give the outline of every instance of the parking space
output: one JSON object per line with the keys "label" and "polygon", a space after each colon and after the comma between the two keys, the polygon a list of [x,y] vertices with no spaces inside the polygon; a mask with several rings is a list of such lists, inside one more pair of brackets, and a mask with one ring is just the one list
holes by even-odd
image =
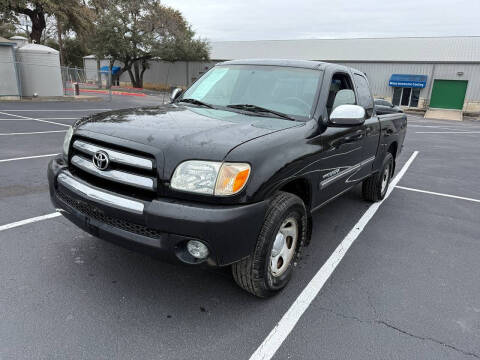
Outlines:
{"label": "parking space", "polygon": [[[80,117],[103,110],[160,104],[158,97],[149,96],[140,98],[114,98],[112,102],[12,103],[0,104],[0,133],[10,133],[0,137],[0,334],[0,359],[60,358],[100,359],[104,358],[247,359],[255,353],[254,359],[268,358],[272,352],[275,359],[480,359],[480,295],[478,257],[480,253],[480,202],[480,160],[479,155],[480,123],[432,121],[411,115],[404,150],[397,163],[397,174],[411,158],[408,168],[389,197],[372,213],[370,205],[362,200],[358,187],[315,213],[312,239],[289,287],[273,299],[259,301],[234,285],[229,269],[199,269],[165,263],[96,239],[73,226],[61,216],[6,229],[5,225],[54,212],[48,197],[46,166],[52,155],[60,152],[64,135],[62,131]],[[324,285],[315,288],[310,282],[355,229],[359,227],[349,249],[326,277]],[[310,306],[296,307],[285,325],[283,317],[307,287],[313,289]],[[268,336],[280,321],[277,331],[279,342],[268,341]],[[371,213],[366,223],[358,225],[358,220]],[[15,134],[46,131],[50,133]]]}

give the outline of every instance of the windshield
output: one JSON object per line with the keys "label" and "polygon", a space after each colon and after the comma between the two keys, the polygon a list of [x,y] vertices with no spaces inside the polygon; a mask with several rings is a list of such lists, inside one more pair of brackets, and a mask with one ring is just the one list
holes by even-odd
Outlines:
{"label": "windshield", "polygon": [[187,90],[183,96],[184,99],[194,99],[211,105],[224,107],[230,105],[248,104],[268,109],[302,119],[310,118],[314,109],[314,101],[322,71],[309,69],[277,66],[233,65],[222,65],[215,67],[206,74]]}

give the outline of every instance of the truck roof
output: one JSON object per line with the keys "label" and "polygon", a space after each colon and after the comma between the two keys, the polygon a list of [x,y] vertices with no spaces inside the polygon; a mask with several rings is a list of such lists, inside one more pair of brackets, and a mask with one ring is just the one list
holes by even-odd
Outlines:
{"label": "truck roof", "polygon": [[302,68],[324,70],[328,67],[333,67],[338,70],[344,70],[349,69],[357,72],[361,72],[359,70],[341,65],[332,63],[318,61],[300,60],[278,59],[242,59],[238,60],[233,60],[222,62],[216,65],[255,65],[278,66],[293,67]]}
{"label": "truck roof", "polygon": [[323,62],[318,61],[298,60],[276,59],[243,59],[241,60],[236,60],[226,61],[219,64],[220,65],[261,65],[280,66],[293,67],[313,69],[321,69],[330,64]]}

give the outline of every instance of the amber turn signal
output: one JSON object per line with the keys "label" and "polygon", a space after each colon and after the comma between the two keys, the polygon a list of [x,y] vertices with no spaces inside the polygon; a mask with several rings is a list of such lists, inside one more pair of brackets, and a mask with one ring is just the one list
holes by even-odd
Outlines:
{"label": "amber turn signal", "polygon": [[223,163],[220,170],[217,178],[214,195],[232,195],[237,193],[241,191],[244,187],[248,180],[250,173],[250,165],[245,163]]}

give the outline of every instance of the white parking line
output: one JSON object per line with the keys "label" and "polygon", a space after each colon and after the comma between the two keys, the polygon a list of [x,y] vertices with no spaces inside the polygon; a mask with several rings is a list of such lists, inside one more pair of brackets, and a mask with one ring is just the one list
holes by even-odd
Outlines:
{"label": "white parking line", "polygon": [[110,111],[113,109],[40,109],[36,110],[30,109],[7,109],[1,111],[10,112],[60,112],[58,111],[66,112],[85,111]]}
{"label": "white parking line", "polygon": [[415,132],[418,134],[479,134],[480,132],[480,131],[429,131],[424,131],[422,132]]}
{"label": "white parking line", "polygon": [[66,124],[54,122],[46,120],[43,120],[35,118],[22,116],[20,115],[12,114],[4,112],[0,112],[0,114],[9,116],[13,116],[29,120],[33,120],[41,122],[49,123],[62,126],[69,127],[71,126]]}
{"label": "white parking line", "polygon": [[26,135],[41,134],[54,133],[65,132],[68,130],[57,130],[55,131],[49,131],[31,132],[27,132],[9,133],[0,133],[0,136],[19,135]]}
{"label": "white parking line", "polygon": [[[80,119],[77,117],[64,117],[52,118],[48,118],[38,117],[37,120],[75,120]],[[31,119],[27,119],[9,118],[0,118],[0,121],[28,121]]]}
{"label": "white parking line", "polygon": [[442,193],[434,192],[418,189],[400,186],[397,185],[396,188],[416,192],[423,193],[440,196],[470,201],[480,203],[480,200],[466,197],[464,197],[453,195]]}
{"label": "white parking line", "polygon": [[419,152],[415,151],[392,181],[384,200],[371,205],[338,246],[332,254],[304,289],[284,315],[262,343],[252,355],[249,360],[264,360],[271,359],[298,322],[300,318],[320,291],[353,243],[361,233],[381,205],[389,196],[397,184],[404,175]]}
{"label": "white parking line", "polygon": [[15,161],[19,160],[34,159],[39,158],[50,157],[55,156],[60,154],[58,153],[54,153],[56,154],[49,154],[32,156],[24,157],[13,158],[5,159],[0,159],[0,163],[5,162]]}
{"label": "white parking line", "polygon": [[442,126],[426,125],[422,125],[408,124],[408,127],[413,127],[429,129],[439,129],[451,131],[459,131],[463,129],[469,129],[473,127],[469,126],[455,126],[457,127],[451,126]]}
{"label": "white parking line", "polygon": [[0,227],[0,231],[2,231],[21,226],[28,224],[45,220],[61,216],[61,214],[57,212],[56,212],[44,215],[23,220],[8,224],[2,225]]}

